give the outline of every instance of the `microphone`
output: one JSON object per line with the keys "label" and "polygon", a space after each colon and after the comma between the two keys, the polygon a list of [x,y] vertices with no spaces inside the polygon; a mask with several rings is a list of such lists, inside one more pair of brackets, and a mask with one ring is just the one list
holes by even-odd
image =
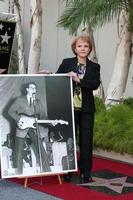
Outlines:
{"label": "microphone", "polygon": [[34,102],[36,99],[36,93],[32,93],[32,96]]}

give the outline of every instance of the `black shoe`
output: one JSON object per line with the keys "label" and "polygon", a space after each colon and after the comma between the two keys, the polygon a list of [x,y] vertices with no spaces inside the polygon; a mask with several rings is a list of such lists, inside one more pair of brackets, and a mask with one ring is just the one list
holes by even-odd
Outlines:
{"label": "black shoe", "polygon": [[68,174],[65,174],[64,177],[64,181],[70,183],[71,181],[72,176],[69,172]]}
{"label": "black shoe", "polygon": [[91,176],[89,175],[90,176],[85,176],[82,172],[80,175],[80,184],[86,183],[90,183],[94,181],[93,180]]}

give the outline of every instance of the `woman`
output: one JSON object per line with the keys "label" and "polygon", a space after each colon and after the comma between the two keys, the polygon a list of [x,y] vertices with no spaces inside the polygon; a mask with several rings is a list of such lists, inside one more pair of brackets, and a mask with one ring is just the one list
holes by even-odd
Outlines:
{"label": "woman", "polygon": [[[90,38],[87,36],[80,36],[76,38],[75,38],[71,46],[73,52],[76,56],[76,57],[64,59],[62,63],[57,71],[57,73],[68,73],[69,76],[72,77],[73,81],[74,97],[73,96],[74,108],[75,124],[76,136],[77,134],[77,130],[79,130],[79,137],[80,157],[78,162],[78,166],[80,171],[80,182],[82,183],[91,182],[92,180],[91,174],[92,166],[92,161],[93,139],[93,135],[94,115],[95,109],[93,91],[94,90],[98,88],[100,84],[100,65],[93,62],[88,59],[88,55],[89,55],[92,49],[92,44]],[[70,181],[71,179],[71,174],[69,173],[64,177],[66,181]]]}

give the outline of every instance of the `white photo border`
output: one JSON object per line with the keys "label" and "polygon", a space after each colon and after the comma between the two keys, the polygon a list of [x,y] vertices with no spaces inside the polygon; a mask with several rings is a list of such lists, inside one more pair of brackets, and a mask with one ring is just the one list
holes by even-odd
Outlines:
{"label": "white photo border", "polygon": [[[24,177],[36,176],[45,175],[49,175],[60,174],[75,171],[77,171],[77,164],[76,143],[75,132],[74,119],[73,96],[73,92],[72,79],[65,74],[26,74],[22,75],[18,74],[12,74],[10,75],[0,75],[0,98],[2,102],[1,113],[5,111],[6,103],[9,103],[13,97],[17,97],[16,93],[24,83],[23,82],[25,79],[25,83],[34,82],[39,82],[40,91],[42,90],[43,95],[49,96],[50,101],[53,100],[52,105],[55,100],[55,107],[60,107],[64,109],[63,112],[66,121],[69,121],[68,126],[61,125],[56,129],[57,133],[65,138],[66,136],[66,139],[59,141],[56,140],[52,145],[52,149],[53,153],[52,156],[55,156],[55,162],[57,162],[57,152],[65,151],[64,152],[65,157],[64,162],[66,166],[66,158],[68,163],[67,142],[67,134],[72,137],[73,143],[73,156],[74,154],[73,161],[73,168],[69,168],[71,166],[68,164],[68,169],[64,167],[63,169],[63,164],[60,166],[56,165],[50,166],[51,171],[39,172],[39,170],[36,166],[32,171],[30,165],[24,170],[22,174],[16,173],[16,168],[12,166],[12,149],[9,149],[7,138],[4,137],[3,134],[6,130],[10,135],[10,129],[9,125],[7,121],[8,121],[3,114],[1,114],[0,119],[0,123],[2,128],[0,128],[0,140],[1,174],[1,178]],[[30,150],[30,156],[34,157],[32,161],[32,166],[36,159],[33,150]],[[57,113],[56,108],[54,111],[49,114],[54,116],[57,114],[58,118],[61,112]],[[62,105],[66,99],[69,99],[69,103],[65,102],[66,109]],[[45,92],[42,88],[42,82],[44,79],[45,85]],[[49,112],[49,106],[47,101],[47,106],[42,107]],[[57,95],[53,97],[48,91],[52,92],[52,95],[57,92]],[[64,87],[69,89],[66,91],[62,88]],[[64,110],[67,110],[70,112],[65,113]],[[66,135],[66,128],[69,131]],[[60,79],[63,82],[60,85]],[[47,87],[47,82],[49,83],[48,88]],[[6,128],[6,124],[8,124],[8,128]],[[61,127],[61,131],[57,130]],[[72,126],[69,128],[69,124]],[[25,166],[29,164],[25,163]],[[54,109],[54,107],[51,108]],[[61,133],[64,132],[64,136],[63,133]],[[61,119],[62,119],[62,114]]]}

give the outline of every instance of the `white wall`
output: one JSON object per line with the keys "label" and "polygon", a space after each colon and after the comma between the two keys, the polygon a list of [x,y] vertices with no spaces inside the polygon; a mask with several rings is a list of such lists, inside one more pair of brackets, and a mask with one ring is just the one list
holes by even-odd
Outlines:
{"label": "white wall", "polygon": [[8,6],[7,2],[3,1],[0,1],[0,12],[8,12]]}
{"label": "white wall", "polygon": [[[59,16],[62,11],[64,6],[61,0],[42,0],[43,16],[43,28],[42,43],[41,64],[41,68],[50,70],[54,73],[56,71],[63,58],[69,57],[73,56],[70,46],[72,40],[72,36],[69,36],[69,32],[61,28],[57,27],[56,24]],[[106,94],[106,92],[113,70],[117,40],[117,27],[116,22],[112,22],[99,29],[95,30],[94,37],[95,35],[96,48],[99,62],[101,66],[101,74]],[[30,0],[24,0],[19,2],[21,2],[23,21],[24,35],[25,43],[25,47],[26,61],[28,61],[28,55],[30,43]],[[127,87],[125,95],[133,97],[133,83],[131,83],[131,74],[133,77],[133,64],[130,69]],[[8,10],[7,1],[3,2],[0,2],[0,12],[4,11],[7,12]]]}

